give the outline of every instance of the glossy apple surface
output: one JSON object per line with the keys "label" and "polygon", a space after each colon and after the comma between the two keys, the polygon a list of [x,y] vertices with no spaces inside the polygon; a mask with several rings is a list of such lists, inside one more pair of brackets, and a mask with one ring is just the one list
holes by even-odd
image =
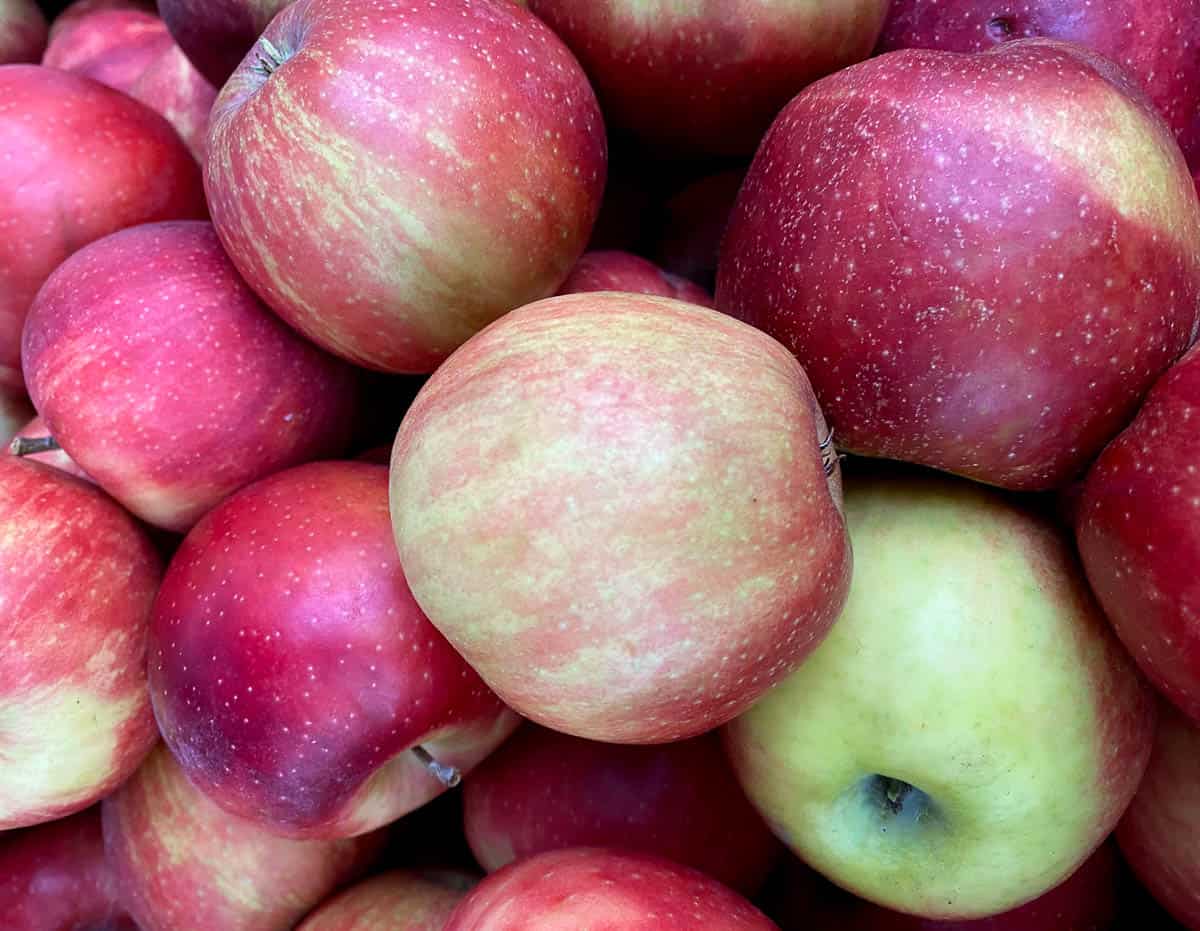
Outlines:
{"label": "glossy apple surface", "polygon": [[993,490],[949,476],[893,472],[846,477],[846,510],[856,567],[846,608],[826,640],[800,668],[726,729],[728,751],[747,795],[781,838],[804,860],[844,888],[894,910],[942,920],[987,917],[1023,904],[1065,880],[1111,832],[1135,791],[1148,759],[1154,731],[1154,696],[1104,620],[1061,527]]}
{"label": "glossy apple surface", "polygon": [[717,308],[761,327],[796,352],[844,451],[920,463],[1014,490],[1048,490],[1071,482],[1130,419],[1147,390],[1196,337],[1200,286],[1200,201],[1178,147],[1162,119],[1116,67],[1080,45],[1024,38],[976,55],[924,50],[900,50],[851,67],[806,89],[787,106],[765,138],[739,194],[723,243],[716,295]]}
{"label": "glossy apple surface", "polygon": [[348,889],[325,903],[300,924],[297,931],[443,931],[447,920],[457,904],[477,880],[467,873],[398,870],[384,873]]}
{"label": "glossy apple surface", "polygon": [[559,290],[558,294],[566,294],[613,290],[648,294],[678,299],[706,307],[712,307],[712,296],[693,282],[663,270],[648,260],[628,252],[617,250],[598,250],[585,253],[576,264]]}
{"label": "glossy apple surface", "polygon": [[203,75],[217,87],[224,84],[276,14],[289,4],[290,0],[158,0],[158,10],[179,45]]}
{"label": "glossy apple surface", "polygon": [[827,477],[819,445],[828,435],[803,372],[783,346],[732,318],[692,304],[644,295],[601,292],[554,297],[514,311],[462,348],[426,382],[399,428],[391,464],[392,517],[400,557],[414,595],[431,620],[510,707],[541,724],[588,739],[654,744],[696,735],[736,716],[808,655],[832,624],[843,601],[851,568],[835,471]]}
{"label": "glossy apple surface", "polygon": [[0,65],[19,63],[37,63],[46,45],[48,26],[44,15],[34,0],[0,0]]}

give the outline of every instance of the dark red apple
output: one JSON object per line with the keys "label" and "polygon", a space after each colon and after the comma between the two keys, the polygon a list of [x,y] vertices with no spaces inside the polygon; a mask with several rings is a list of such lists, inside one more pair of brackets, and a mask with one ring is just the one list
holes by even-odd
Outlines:
{"label": "dark red apple", "polygon": [[150,221],[204,217],[206,210],[198,165],[166,119],[124,94],[80,76],[41,66],[12,65],[0,67],[0,165],[10,166],[0,172],[0,390],[21,389],[20,336],[23,321],[34,296],[51,272],[75,250],[116,230]]}
{"label": "dark red apple", "polygon": [[1200,57],[1195,52],[1200,43],[1200,0],[1109,0],[1081,3],[1077,0],[893,0],[877,51],[889,51],[904,48],[933,48],[963,52],[982,51],[1012,39],[1038,36],[1073,41],[1096,50],[1119,65],[1142,86],[1169,124],[1191,165],[1200,168]]}
{"label": "dark red apple", "polygon": [[99,806],[94,806],[75,815],[33,827],[0,833],[0,911],[6,931],[138,931],[119,903],[115,876],[105,857]]}
{"label": "dark red apple", "polygon": [[910,49],[883,55],[818,82],[789,103],[764,140],[739,195],[723,244],[716,307],[760,327],[792,348],[804,365],[842,450],[910,461],[1012,489],[1047,490],[1070,482],[1124,425],[1156,378],[1192,343],[1200,320],[1200,201],[1170,130],[1143,95],[1113,65],[1082,46],[1025,38],[976,55]]}
{"label": "dark red apple", "polygon": [[[150,648],[150,686],[160,730],[191,780],[221,806],[281,834],[310,837],[349,837],[388,823],[433,798],[492,751],[518,722],[427,620],[412,597],[394,547],[389,517],[387,468],[366,463],[334,462],[308,465],[274,475],[229,498],[194,527],[172,560],[156,601]],[[456,770],[437,777],[436,763]]]}
{"label": "dark red apple", "polygon": [[210,224],[197,221],[178,221],[126,229],[78,251],[53,272],[28,314],[23,339],[24,372],[33,402],[55,439],[88,475],[139,517],[156,526],[182,532],[227,495],[258,478],[299,463],[340,454],[349,442],[357,394],[357,371],[316,348],[278,320],[245,285],[226,256]]}
{"label": "dark red apple", "polygon": [[466,873],[398,870],[380,875],[358,884],[326,902],[300,924],[296,931],[444,931],[445,924],[457,904],[475,883],[476,878]]}
{"label": "dark red apple", "polygon": [[82,810],[109,793],[134,772],[157,738],[146,682],[146,639],[152,603],[161,575],[161,561],[150,540],[132,518],[101,490],[48,466],[5,455],[0,460],[0,653],[0,831],[49,821]]}
{"label": "dark red apple", "polygon": [[750,896],[760,889],[782,847],[744,796],[715,734],[657,746],[626,746],[588,741],[527,724],[478,768],[464,786],[464,823],[467,839],[479,863],[491,872],[516,859],[548,850],[578,846],[622,847],[660,856],[699,870]]}
{"label": "dark red apple", "polygon": [[649,294],[678,299],[706,307],[712,307],[712,296],[702,288],[688,280],[664,271],[649,260],[627,252],[616,250],[602,250],[585,253],[576,264],[559,290],[558,294],[567,294],[611,290]]}
{"label": "dark red apple", "polygon": [[144,931],[288,931],[300,918],[341,886],[363,874],[377,856],[384,839],[381,831],[346,840],[295,840],[279,837],[216,806],[191,784],[168,751],[160,743],[136,774],[102,804],[103,832],[107,858],[116,875],[121,902]]}
{"label": "dark red apple", "polygon": [[613,849],[578,847],[551,851],[517,861],[484,879],[456,907],[443,931],[599,931],[606,929],[625,931],[779,931],[776,925],[742,897],[705,874],[658,857]]}
{"label": "dark red apple", "polygon": [[213,110],[205,181],[214,223],[233,260],[251,286],[287,321],[328,350],[366,367],[393,372],[428,373],[477,330],[519,305],[554,293],[583,251],[595,220],[605,179],[606,147],[602,118],[590,85],[574,57],[544,24],[512,0],[297,0],[275,19],[223,89]]}
{"label": "dark red apple", "polygon": [[1158,690],[1200,725],[1200,577],[1195,568],[1200,562],[1200,347],[1191,350],[1155,384],[1133,423],[1110,444],[1089,471],[1077,509],[1076,536],[1088,580],[1125,645]]}
{"label": "dark red apple", "polygon": [[18,63],[37,63],[46,45],[48,26],[45,16],[33,0],[0,0],[0,65]]}
{"label": "dark red apple", "polygon": [[746,172],[744,167],[707,175],[689,185],[668,200],[662,211],[661,228],[652,252],[654,260],[666,270],[695,282],[709,291],[714,287],[722,237]]}
{"label": "dark red apple", "polygon": [[158,9],[176,41],[197,68],[210,82],[219,87],[224,84],[276,14],[289,4],[290,0],[159,0]]}

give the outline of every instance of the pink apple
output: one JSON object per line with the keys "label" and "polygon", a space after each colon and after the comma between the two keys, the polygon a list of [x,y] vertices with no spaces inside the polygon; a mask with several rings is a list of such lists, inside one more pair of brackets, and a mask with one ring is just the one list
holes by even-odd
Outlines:
{"label": "pink apple", "polygon": [[741,322],[693,304],[646,295],[602,292],[554,297],[514,311],[464,346],[426,382],[400,427],[391,462],[392,517],[401,560],[415,596],[434,624],[510,706],[541,724],[592,740],[653,744],[698,735],[738,715],[811,653],[837,617],[848,586],[851,558],[840,510],[840,479],[821,454],[829,435],[802,369],[780,344]]}
{"label": "pink apple", "polygon": [[46,45],[48,25],[45,17],[34,0],[0,0],[0,65],[19,63],[37,63]]}
{"label": "pink apple", "polygon": [[1106,0],[1100,3],[1071,0],[893,0],[878,48],[879,52],[912,47],[965,52],[982,51],[1015,38],[1040,36],[1076,42],[1095,50],[1118,64],[1142,86],[1169,124],[1190,163],[1200,168],[1200,59],[1195,53],[1200,41],[1200,0]]}
{"label": "pink apple", "polygon": [[80,17],[74,26],[52,38],[41,63],[87,76],[128,94],[162,115],[174,126],[198,161],[203,161],[209,113],[216,96],[216,89],[197,71],[175,43],[162,20],[151,12],[135,8],[100,10]]}
{"label": "pink apple", "polygon": [[702,288],[688,280],[664,271],[648,260],[627,252],[616,250],[600,250],[585,253],[576,264],[559,290],[558,294],[567,294],[611,290],[648,294],[674,298],[707,307],[712,307],[712,297]]}
{"label": "pink apple", "polygon": [[607,166],[604,127],[591,87],[571,53],[536,17],[510,0],[298,0],[276,18],[224,88],[213,110],[205,178],[213,220],[225,246],[247,281],[283,318],[325,348],[366,367],[393,372],[428,373],[475,331],[515,307],[554,293],[584,249],[598,210]]}
{"label": "pink apple", "polygon": [[193,786],[161,743],[135,775],[102,804],[104,842],[108,860],[117,876],[121,901],[144,931],[289,931],[307,912],[342,885],[362,874],[376,857],[384,840],[381,831],[348,840],[304,841],[279,837],[216,806]]}
{"label": "pink apple", "polygon": [[21,168],[0,171],[0,390],[21,389],[20,338],[22,323],[35,294],[52,271],[75,250],[116,230],[141,223],[176,218],[204,217],[206,210],[198,166],[169,122],[139,102],[89,79],[41,66],[12,65],[0,67],[0,164]]}
{"label": "pink apple", "polygon": [[1178,148],[1161,118],[1115,67],[1091,51],[1066,43],[1027,38],[975,55],[913,49],[883,55],[816,83],[788,105],[764,140],[739,195],[724,241],[716,293],[716,307],[763,328],[797,353],[844,451],[916,462],[1012,489],[1048,489],[1068,483],[1129,420],[1150,384],[1191,344],[1200,321],[1200,203]]}
{"label": "pink apple", "polygon": [[0,910],[8,931],[138,931],[118,901],[115,876],[105,857],[99,805],[74,815],[36,826],[0,834]]}
{"label": "pink apple", "polygon": [[1110,444],[1089,471],[1077,509],[1076,534],[1083,563],[1094,591],[1126,647],[1159,690],[1200,725],[1200,579],[1195,570],[1200,554],[1200,349],[1192,349],[1156,383],[1133,423]]}
{"label": "pink apple", "polygon": [[100,490],[50,467],[0,455],[0,587],[0,628],[3,638],[0,669],[0,831],[44,822],[80,811],[113,790],[136,769],[157,738],[146,683],[146,637],[152,603],[161,575],[160,559],[141,527]]}
{"label": "pink apple", "polygon": [[34,417],[15,434],[14,439],[24,442],[10,444],[9,451],[13,454],[54,467],[83,480],[91,482],[90,478],[58,444],[40,417]]}
{"label": "pink apple", "polygon": [[690,866],[749,896],[759,890],[782,847],[743,795],[715,733],[658,746],[626,746],[588,741],[527,724],[479,768],[464,785],[464,823],[467,839],[479,863],[489,871],[541,851],[577,846],[611,846],[643,851]]}
{"label": "pink apple", "polygon": [[126,229],[78,251],[53,272],[28,314],[23,339],[23,366],[33,402],[55,439],[92,478],[139,517],[159,527],[182,532],[231,492],[281,468],[341,453],[350,441],[358,375],[352,368],[317,349],[279,321],[249,290],[225,255],[210,223],[179,221]]}
{"label": "pink apple", "polygon": [[1150,765],[1134,799],[1117,828],[1117,838],[1123,854],[1140,881],[1165,908],[1188,929],[1200,929],[1200,774],[1195,763],[1200,756],[1200,729],[1179,712],[1164,703]]}
{"label": "pink apple", "polygon": [[8,391],[0,387],[0,444],[7,445],[18,433],[23,425],[33,414],[28,398],[21,392]]}
{"label": "pink apple", "polygon": [[397,870],[385,873],[358,884],[326,902],[299,925],[296,931],[443,931],[446,922],[456,905],[476,882],[476,878],[464,873]]}
{"label": "pink apple", "polygon": [[528,0],[529,8],[548,23],[576,53],[595,85],[607,117],[615,128],[627,130],[654,145],[684,154],[750,154],[779,109],[799,90],[816,79],[867,57],[877,40],[888,7],[887,0],[837,0],[815,3],[786,0],[739,0],[723,3],[646,3],[641,0]]}
{"label": "pink apple", "polygon": [[289,4],[290,0],[159,0],[158,9],[179,45],[202,74],[218,88],[224,84],[276,14]]}
{"label": "pink apple", "polygon": [[107,10],[139,10],[153,15],[156,10],[155,0],[72,0],[51,20],[49,32],[49,41],[53,42],[95,12]]}
{"label": "pink apple", "polygon": [[744,167],[707,175],[689,185],[668,200],[663,211],[662,231],[658,236],[652,253],[656,262],[668,271],[686,278],[711,291],[715,283],[721,240],[745,174]]}
{"label": "pink apple", "polygon": [[510,734],[518,722],[427,620],[413,599],[394,548],[389,517],[387,468],[363,462],[317,463],[276,474],[229,498],[194,527],[172,560],[156,602],[150,648],[150,686],[160,730],[191,780],[221,806],[281,834],[311,837],[349,837],[388,823],[438,795],[454,777],[439,779],[425,756],[460,773],[467,772]]}
{"label": "pink apple", "polygon": [[455,909],[443,931],[576,931],[609,928],[625,931],[778,931],[778,927],[741,896],[701,872],[654,856],[610,849],[578,847],[547,852],[515,862],[482,880]]}

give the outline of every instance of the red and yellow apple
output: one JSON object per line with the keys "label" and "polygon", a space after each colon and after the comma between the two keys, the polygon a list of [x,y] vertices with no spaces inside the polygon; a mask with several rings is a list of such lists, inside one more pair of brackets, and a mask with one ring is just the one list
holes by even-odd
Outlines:
{"label": "red and yellow apple", "polygon": [[395,870],[374,877],[348,889],[323,904],[298,926],[297,931],[444,931],[445,924],[457,904],[475,883],[477,878],[464,873],[429,871]]}

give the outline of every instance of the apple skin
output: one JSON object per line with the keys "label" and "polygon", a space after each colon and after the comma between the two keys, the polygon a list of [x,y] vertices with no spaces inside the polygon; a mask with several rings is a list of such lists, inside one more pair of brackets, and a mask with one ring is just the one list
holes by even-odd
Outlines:
{"label": "apple skin", "polygon": [[912,47],[975,53],[1016,38],[1040,36],[1075,42],[1093,49],[1119,65],[1140,84],[1170,126],[1190,165],[1196,166],[1200,151],[1200,58],[1194,52],[1200,41],[1200,0],[1107,0],[1103,3],[1080,3],[1076,0],[1027,0],[1004,2],[993,0],[893,0],[877,49],[882,52]]}
{"label": "apple skin", "polygon": [[20,337],[23,320],[35,295],[49,274],[76,249],[121,228],[158,220],[205,217],[206,211],[199,167],[167,120],[124,94],[81,76],[35,65],[0,65],[0,163],[24,166],[22,172],[0,172],[0,390],[21,390]]}
{"label": "apple skin", "polygon": [[23,393],[7,391],[0,387],[0,444],[6,445],[20,432],[22,425],[34,414],[28,399]]}
{"label": "apple skin", "polygon": [[839,475],[826,476],[818,443],[828,434],[801,367],[777,342],[725,315],[673,299],[615,292],[555,296],[512,312],[465,345],[425,383],[399,428],[391,462],[391,504],[397,547],[414,595],[433,623],[509,706],[540,724],[588,739],[624,743],[659,743],[695,736],[735,717],[808,655],[834,622],[847,590],[852,560],[841,514]]}
{"label": "apple skin", "polygon": [[37,63],[46,45],[48,29],[46,18],[33,0],[0,0],[0,65],[19,63]]}
{"label": "apple skin", "polygon": [[101,804],[105,854],[117,877],[121,901],[143,931],[285,931],[338,888],[365,873],[385,842],[382,831],[342,840],[295,840],[277,836],[222,810],[192,785],[165,747],[160,743],[133,777]]}
{"label": "apple skin", "polygon": [[443,931],[664,931],[778,931],[777,926],[741,896],[701,872],[649,854],[611,849],[577,847],[550,851],[517,861],[486,877],[457,905]]}
{"label": "apple skin", "polygon": [[492,872],[512,861],[551,849],[580,846],[622,847],[660,856],[697,869],[750,897],[761,888],[782,848],[744,796],[727,762],[717,733],[657,746],[626,746],[589,741],[526,724],[464,782],[464,824],[467,840],[480,865]]}
{"label": "apple skin", "polygon": [[1086,48],[1049,40],[1025,38],[976,55],[920,50],[897,51],[847,69],[808,88],[790,103],[767,134],[738,197],[723,242],[715,306],[764,329],[797,353],[844,451],[915,462],[1011,489],[1044,491],[1070,482],[1132,417],[1143,394],[1195,338],[1200,287],[1200,202],[1177,145],[1157,112],[1114,66]]}
{"label": "apple skin", "polygon": [[[27,460],[42,463],[63,471],[75,477],[94,484],[91,479],[70,457],[64,450],[59,449],[41,453],[28,454],[23,457]],[[50,436],[50,432],[41,418],[35,416],[19,430],[13,436],[24,438],[40,438]]]}
{"label": "apple skin", "polygon": [[1077,511],[1076,538],[1088,580],[1120,638],[1152,683],[1195,722],[1200,724],[1200,583],[1194,569],[1200,556],[1200,358],[1200,347],[1191,350],[1154,385],[1134,421],[1109,445],[1088,472]]}
{"label": "apple skin", "polygon": [[576,53],[593,82],[610,123],[661,149],[685,155],[749,155],[780,108],[799,90],[816,79],[867,57],[875,44],[887,13],[888,0],[737,0],[731,3],[647,3],[642,0],[528,0],[528,7],[547,22]]}
{"label": "apple skin", "polygon": [[76,0],[65,4],[56,4],[53,8],[62,7],[61,11],[54,15],[49,27],[49,41],[53,42],[95,12],[110,10],[138,10],[151,14],[156,14],[156,5],[154,0]]}
{"label": "apple skin", "polygon": [[297,931],[443,931],[446,922],[457,904],[477,881],[477,877],[458,872],[395,870],[374,877],[346,890],[321,906],[298,926]]}
{"label": "apple skin", "polygon": [[325,462],[277,473],[229,498],[194,527],[172,560],[156,601],[150,641],[150,688],[161,733],[190,779],[222,807],[284,836],[340,838],[374,829],[426,803],[445,788],[408,749],[421,743],[437,760],[468,772],[513,731],[518,721],[424,617],[410,593],[391,538],[386,467],[358,462]]}
{"label": "apple skin", "polygon": [[5,567],[0,588],[0,706],[0,831],[41,823],[81,811],[114,789],[137,768],[157,738],[146,683],[146,637],[152,603],[161,575],[161,561],[149,538],[130,516],[98,489],[48,466],[0,455],[0,563]]}
{"label": "apple skin", "polygon": [[[508,0],[436,0],[416,6],[404,0],[298,0],[277,17],[222,90],[212,113],[205,181],[214,223],[232,259],[252,287],[286,320],[319,345],[364,367],[397,373],[429,373],[469,336],[514,307],[553,294],[584,250],[597,215],[607,169],[603,119],[586,76],[566,47],[531,13]],[[361,41],[368,24],[372,42]]]}
{"label": "apple skin", "polygon": [[231,492],[279,469],[341,453],[351,439],[359,373],[316,348],[278,320],[245,285],[226,256],[210,224],[202,221],[176,221],[122,230],[78,251],[55,270],[39,293],[26,319],[22,356],[31,398],[53,436],[85,472],[136,515],[156,526],[181,533]]}
{"label": "apple skin", "polygon": [[162,20],[151,12],[136,8],[98,10],[80,17],[72,28],[59,33],[51,40],[42,59],[43,65],[81,74],[119,90],[140,101],[165,117],[178,132],[197,161],[203,162],[209,116],[217,91],[193,66],[174,41]]}
{"label": "apple skin", "polygon": [[6,931],[139,931],[118,902],[115,876],[105,857],[101,828],[100,809],[97,804],[77,814],[40,825],[0,834],[0,912],[4,915]]}
{"label": "apple skin", "polygon": [[289,4],[290,0],[158,0],[158,10],[179,45],[200,72],[218,88],[224,84],[276,14]]}
{"label": "apple skin", "polygon": [[692,282],[663,270],[645,258],[621,250],[598,250],[585,253],[576,264],[559,290],[558,294],[567,294],[600,291],[624,291],[669,297],[712,308],[712,296],[702,288]]}
{"label": "apple skin", "polygon": [[[1145,770],[1153,739],[1155,703],[1150,690],[1110,629],[1086,584],[1069,540],[1057,524],[994,490],[949,476],[880,470],[876,475],[846,475],[845,504],[856,566],[847,604],[832,632],[803,666],[725,729],[727,748],[744,790],[778,835],[798,856],[846,889],[888,908],[938,920],[982,918],[1017,907],[1060,883],[1085,860],[1114,828]],[[901,781],[917,789],[895,801],[880,777]]]}
{"label": "apple skin", "polygon": [[747,165],[706,175],[690,184],[669,199],[663,207],[661,225],[652,253],[655,262],[669,272],[691,280],[710,292],[714,289],[722,237],[747,169]]}

